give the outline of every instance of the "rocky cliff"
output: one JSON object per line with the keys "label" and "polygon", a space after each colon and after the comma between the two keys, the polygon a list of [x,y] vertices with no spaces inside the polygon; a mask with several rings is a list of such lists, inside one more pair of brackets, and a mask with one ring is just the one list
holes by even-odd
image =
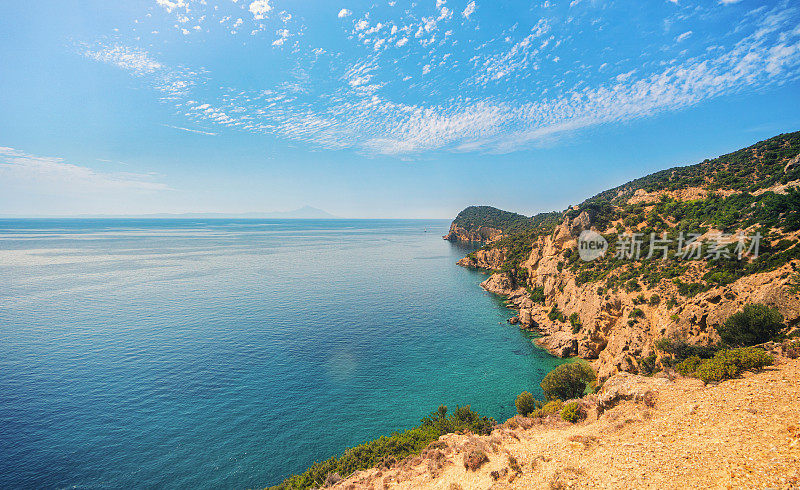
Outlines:
{"label": "rocky cliff", "polygon": [[448,233],[443,238],[450,241],[479,242],[491,243],[502,237],[502,230],[486,226],[479,226],[472,228],[466,228],[455,223],[452,223]]}
{"label": "rocky cliff", "polygon": [[[544,226],[508,234],[459,261],[459,265],[496,271],[481,285],[487,290],[507,297],[520,314],[513,320],[522,327],[542,333],[537,343],[560,357],[578,356],[592,361],[601,380],[621,371],[644,372],[656,354],[654,343],[661,338],[679,339],[692,344],[710,344],[719,341],[715,327],[748,303],[763,303],[777,308],[791,327],[800,323],[800,252],[800,193],[796,188],[800,180],[800,133],[791,133],[692,167],[674,168],[618,187],[558,214],[557,224]],[[578,237],[590,230],[613,245],[622,233],[640,235],[640,257],[626,259],[608,254],[593,262],[579,258]],[[674,242],[658,256],[651,240],[679,232],[697,231],[697,242],[708,244],[699,258],[681,257]],[[760,255],[737,257],[737,234],[751,238],[760,234]],[[725,254],[713,260],[707,255],[724,246]]]}
{"label": "rocky cliff", "polygon": [[500,239],[503,235],[525,226],[531,219],[519,214],[501,210],[490,206],[470,206],[459,213],[452,223],[448,234],[442,238],[453,241],[463,241],[491,243]]}

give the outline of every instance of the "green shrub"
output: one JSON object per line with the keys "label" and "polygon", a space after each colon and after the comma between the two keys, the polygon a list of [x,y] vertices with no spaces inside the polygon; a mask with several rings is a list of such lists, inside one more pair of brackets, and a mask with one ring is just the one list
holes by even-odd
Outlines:
{"label": "green shrub", "polygon": [[651,306],[655,306],[659,304],[660,304],[661,299],[659,295],[658,294],[654,294],[650,297],[649,302],[649,303]]}
{"label": "green shrub", "polygon": [[516,408],[518,413],[523,416],[529,416],[533,412],[539,407],[536,401],[531,393],[524,391],[516,398],[515,403]]}
{"label": "green shrub", "polygon": [[646,316],[645,315],[644,311],[639,308],[635,308],[629,313],[629,318],[633,319],[638,318],[643,318]]}
{"label": "green shrub", "polygon": [[692,356],[675,365],[674,368],[677,372],[685,376],[693,376],[696,371],[698,367],[704,360],[697,356]]}
{"label": "green shrub", "polygon": [[559,366],[545,376],[540,386],[549,400],[566,400],[582,396],[588,384],[595,381],[596,376],[593,370],[587,363],[581,362],[572,362],[574,363],[563,364]]}
{"label": "green shrub", "polygon": [[530,298],[534,303],[542,304],[546,303],[545,302],[544,286],[539,286],[529,290],[529,294]]}
{"label": "green shrub", "polygon": [[706,383],[713,382],[717,382],[735,377],[738,373],[736,365],[730,362],[726,362],[720,359],[713,358],[702,362],[697,367],[694,376],[700,379]]}
{"label": "green shrub", "polygon": [[639,360],[639,369],[641,374],[649,376],[653,374],[656,370],[656,363],[657,355],[654,353],[650,355]]}
{"label": "green shrub", "polygon": [[562,409],[560,414],[562,419],[566,421],[571,423],[575,423],[582,419],[584,415],[578,402],[572,402],[565,405]]}
{"label": "green shrub", "polygon": [[669,355],[675,363],[677,363],[694,356],[704,359],[712,357],[721,347],[717,345],[708,345],[710,346],[690,344],[685,340],[676,338],[668,338],[664,337],[657,340],[654,345],[657,349]]}
{"label": "green shrub", "polygon": [[572,332],[573,334],[577,334],[580,330],[582,326],[579,316],[577,313],[572,313],[569,318],[569,321],[572,327]]}
{"label": "green shrub", "polygon": [[559,309],[557,305],[553,305],[553,306],[548,314],[548,318],[552,321],[556,321],[565,322],[568,320],[567,319],[563,312]]}
{"label": "green shrub", "polygon": [[756,371],[774,363],[774,358],[766,352],[760,349],[754,348],[738,348],[720,351],[715,355],[713,359],[719,359],[727,363],[732,363],[736,365],[739,371]]}
{"label": "green shrub", "polygon": [[396,432],[348,449],[338,457],[332,457],[322,462],[316,462],[303,473],[290,476],[273,489],[304,489],[322,487],[329,475],[336,473],[344,479],[356,471],[384,464],[390,465],[410,455],[418,454],[431,443],[444,434],[464,430],[468,430],[477,434],[489,434],[496,423],[493,419],[482,417],[472,410],[469,406],[457,407],[452,415],[447,416],[447,407],[441,405],[438,410],[423,418],[420,425],[402,432]]}
{"label": "green shrub", "polygon": [[538,401],[537,404],[541,407],[536,410],[530,414],[530,417],[535,418],[539,418],[544,417],[555,414],[560,413],[563,407],[563,403],[559,400],[552,400],[542,406]]}
{"label": "green shrub", "polygon": [[640,291],[641,290],[641,286],[636,279],[631,279],[626,283],[625,284],[625,290],[628,292]]}
{"label": "green shrub", "polygon": [[711,359],[704,359],[694,356],[687,359],[675,366],[676,371],[684,375],[697,377],[706,383],[717,382],[736,377],[743,371],[756,371],[774,363],[774,358],[764,351],[753,347],[719,350]]}
{"label": "green shrub", "polygon": [[750,346],[769,341],[779,334],[784,327],[783,322],[783,317],[777,309],[761,304],[752,304],[744,306],[743,310],[730,316],[723,324],[716,328],[724,343],[734,346]]}

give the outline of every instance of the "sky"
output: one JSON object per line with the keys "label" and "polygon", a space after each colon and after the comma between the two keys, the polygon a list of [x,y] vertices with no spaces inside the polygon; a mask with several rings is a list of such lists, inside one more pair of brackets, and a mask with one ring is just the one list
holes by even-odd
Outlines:
{"label": "sky", "polygon": [[0,215],[51,215],[285,211],[309,205],[346,218],[450,218],[467,205],[484,204],[528,214],[563,209],[608,188],[664,168],[697,163],[784,132],[800,130],[800,6],[796,2],[741,0],[579,0],[565,1],[461,0],[377,1],[339,0],[56,0],[0,2]]}

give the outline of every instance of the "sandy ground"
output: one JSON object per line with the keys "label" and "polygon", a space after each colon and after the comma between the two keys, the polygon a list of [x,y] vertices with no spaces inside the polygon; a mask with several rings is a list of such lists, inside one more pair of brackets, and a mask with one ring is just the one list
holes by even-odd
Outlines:
{"label": "sandy ground", "polygon": [[[339,484],[339,488],[433,488],[437,489],[532,488],[800,488],[800,361],[779,358],[776,365],[756,374],[745,373],[743,377],[712,386],[704,386],[699,380],[682,378],[672,381],[654,378],[640,378],[655,395],[655,403],[626,401],[598,415],[592,411],[586,421],[573,425],[554,418],[544,421],[518,418],[501,426],[489,436],[445,435],[421,456],[404,462],[390,469],[373,469],[357,473]],[[474,471],[465,469],[464,455],[476,449],[483,450],[490,460]]]}

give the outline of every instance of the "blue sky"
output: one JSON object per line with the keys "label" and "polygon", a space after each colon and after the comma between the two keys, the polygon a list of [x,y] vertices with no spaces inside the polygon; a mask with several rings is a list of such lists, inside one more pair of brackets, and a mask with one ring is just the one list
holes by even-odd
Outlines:
{"label": "blue sky", "polygon": [[243,212],[285,210],[311,205],[345,217],[450,217],[469,204],[488,204],[529,214],[566,207],[602,190],[662,168],[694,163],[800,127],[800,6],[787,1],[761,2],[748,0],[558,1],[421,0],[416,2],[245,0],[59,0],[0,3],[0,214],[130,214],[172,212]]}

